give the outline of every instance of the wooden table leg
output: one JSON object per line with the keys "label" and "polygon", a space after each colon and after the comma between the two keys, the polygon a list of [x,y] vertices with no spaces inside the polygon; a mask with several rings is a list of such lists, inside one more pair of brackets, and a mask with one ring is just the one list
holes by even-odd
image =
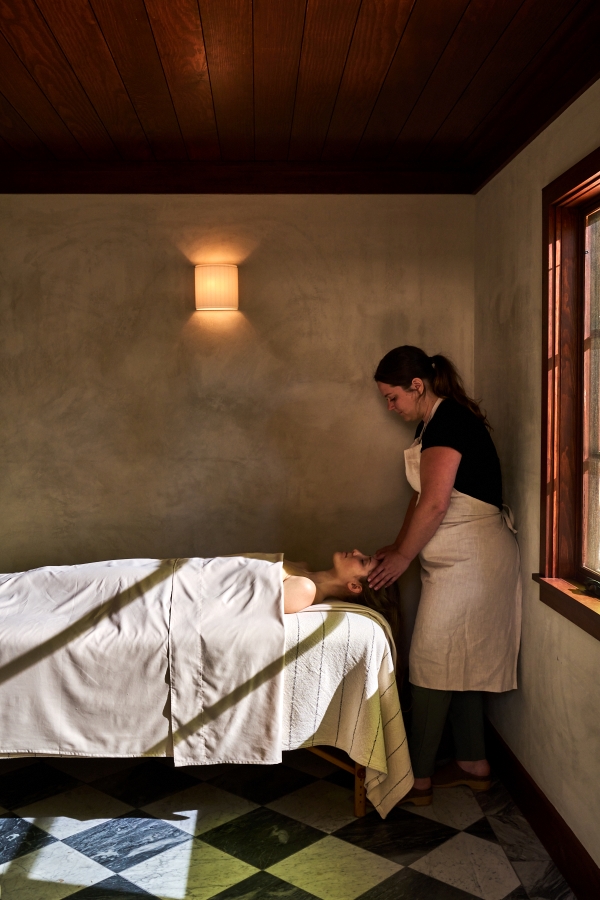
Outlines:
{"label": "wooden table leg", "polygon": [[365,786],[366,768],[350,759],[348,763],[327,748],[319,747],[309,747],[308,749],[313,753],[323,758],[337,766],[353,774],[355,786],[354,797],[354,816],[363,818],[366,814],[366,804],[367,800]]}
{"label": "wooden table leg", "polygon": [[366,814],[366,796],[365,783],[366,771],[365,767],[355,763],[355,787],[354,810],[354,815],[357,817],[364,817]]}

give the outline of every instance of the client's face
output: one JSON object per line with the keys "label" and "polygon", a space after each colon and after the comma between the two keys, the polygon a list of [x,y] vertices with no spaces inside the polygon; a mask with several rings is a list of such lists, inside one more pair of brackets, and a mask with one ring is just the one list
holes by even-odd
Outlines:
{"label": "client's face", "polygon": [[342,581],[346,583],[368,575],[376,566],[378,561],[375,557],[366,555],[356,549],[352,551],[338,551],[334,553],[333,558],[334,569]]}

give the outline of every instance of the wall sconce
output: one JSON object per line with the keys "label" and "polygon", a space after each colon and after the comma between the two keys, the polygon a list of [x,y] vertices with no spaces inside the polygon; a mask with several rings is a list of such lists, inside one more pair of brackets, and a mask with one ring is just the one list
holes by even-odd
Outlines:
{"label": "wall sconce", "polygon": [[195,265],[195,302],[196,310],[238,310],[238,266],[229,264],[217,265]]}

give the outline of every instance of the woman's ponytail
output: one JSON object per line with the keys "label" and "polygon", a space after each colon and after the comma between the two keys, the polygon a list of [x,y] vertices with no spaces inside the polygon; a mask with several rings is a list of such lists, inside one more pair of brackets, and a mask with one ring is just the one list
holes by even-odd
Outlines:
{"label": "woman's ponytail", "polygon": [[485,412],[480,407],[478,402],[467,395],[461,377],[451,360],[440,354],[429,357],[419,348],[409,345],[394,348],[380,361],[374,376],[375,380],[381,383],[404,387],[405,391],[410,387],[414,378],[419,378],[428,382],[433,392],[438,396],[452,399],[466,407],[490,429],[492,429]]}
{"label": "woman's ponytail", "polygon": [[483,421],[487,428],[492,429],[484,411],[480,408],[479,403],[467,395],[462,379],[453,363],[445,356],[438,354],[430,357],[430,360],[434,374],[430,382],[433,392],[438,396],[452,399],[465,406],[479,418]]}

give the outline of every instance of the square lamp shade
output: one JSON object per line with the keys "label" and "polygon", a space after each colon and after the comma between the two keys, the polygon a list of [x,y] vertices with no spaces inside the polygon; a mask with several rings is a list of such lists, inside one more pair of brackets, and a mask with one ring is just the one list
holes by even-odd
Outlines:
{"label": "square lamp shade", "polygon": [[238,310],[238,269],[236,265],[225,264],[223,265],[195,265],[195,305],[197,310]]}

